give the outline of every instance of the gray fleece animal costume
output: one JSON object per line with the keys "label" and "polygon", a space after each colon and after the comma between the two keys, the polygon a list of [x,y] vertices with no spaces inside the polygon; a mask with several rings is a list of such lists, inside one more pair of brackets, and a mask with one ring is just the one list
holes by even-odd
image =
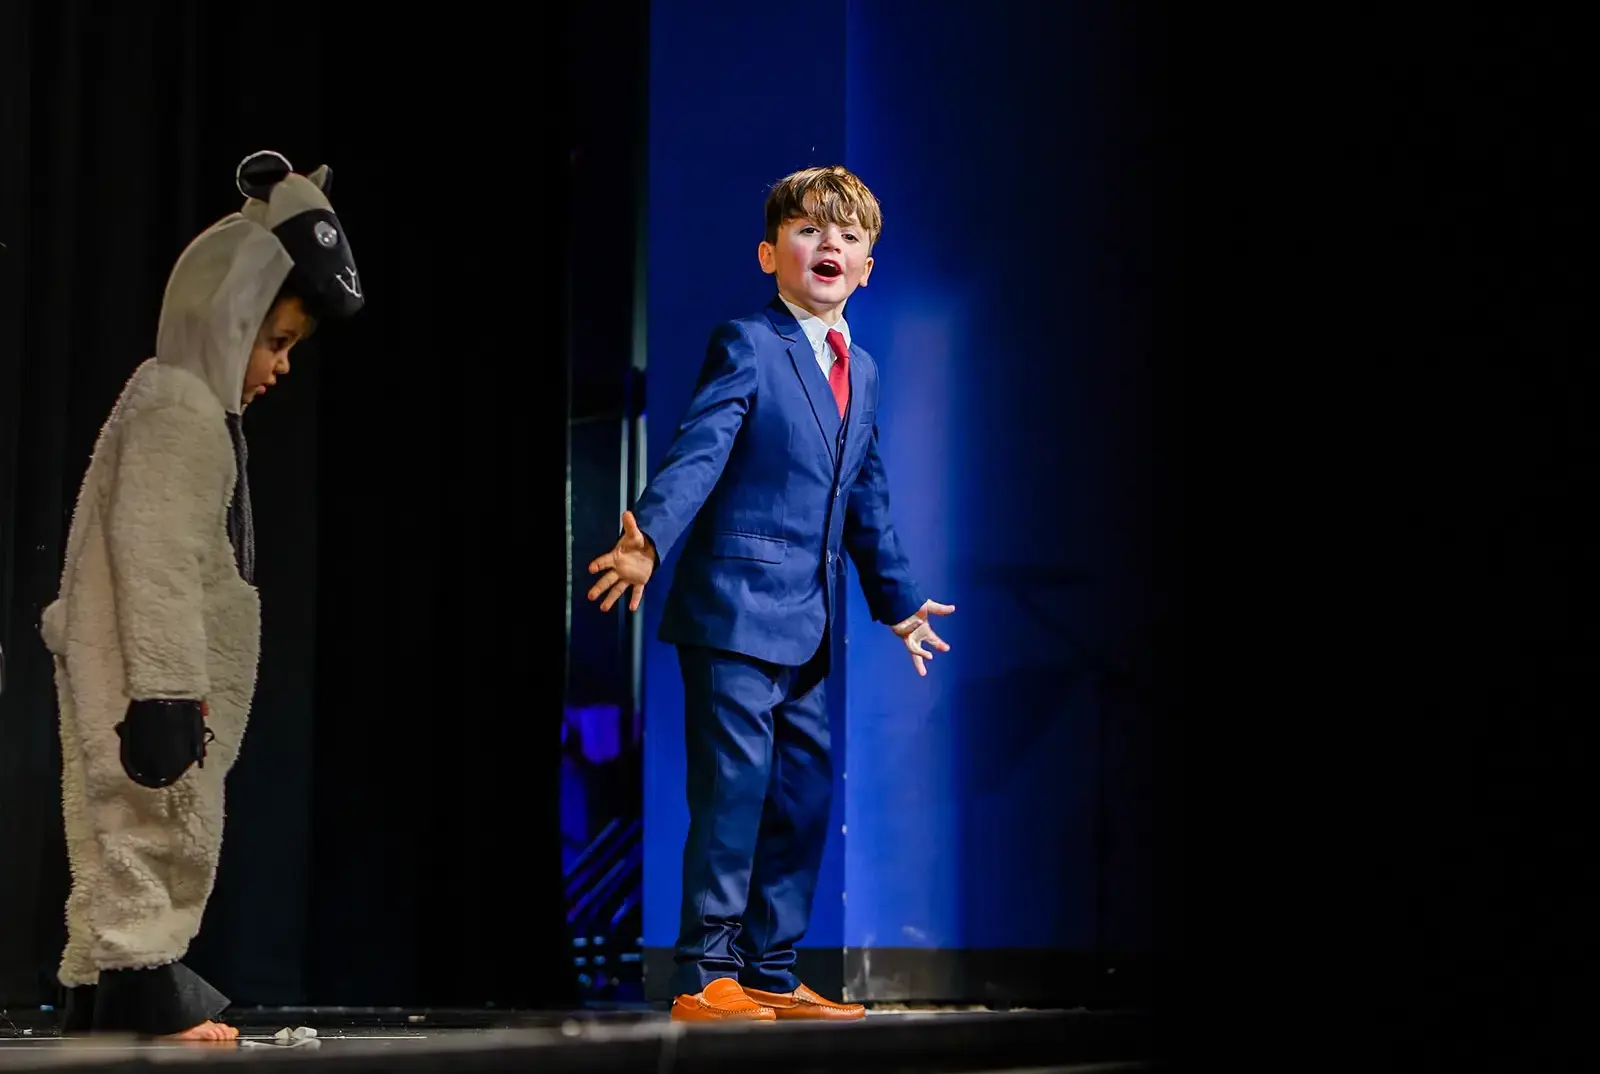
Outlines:
{"label": "gray fleece animal costume", "polygon": [[63,809],[71,874],[66,944],[57,975],[78,1002],[74,1027],[152,1034],[179,1032],[217,1016],[229,1001],[179,963],[198,931],[216,873],[224,826],[224,781],[239,752],[256,685],[260,624],[240,417],[248,359],[261,325],[281,293],[298,294],[312,317],[348,317],[365,302],[347,240],[328,199],[331,174],[326,167],[301,176],[277,153],[257,153],[242,162],[236,176],[245,205],[201,233],[179,256],[165,291],[155,355],[134,371],[99,435],[72,517],[58,599],[44,609],[40,631],[54,659],[63,763]]}

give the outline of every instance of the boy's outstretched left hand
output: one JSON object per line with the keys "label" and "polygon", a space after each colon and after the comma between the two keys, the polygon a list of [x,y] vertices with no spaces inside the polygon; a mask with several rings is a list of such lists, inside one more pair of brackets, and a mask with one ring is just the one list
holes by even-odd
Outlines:
{"label": "boy's outstretched left hand", "polygon": [[925,660],[933,660],[933,654],[923,647],[923,642],[927,642],[940,652],[949,652],[951,647],[935,633],[929,622],[929,615],[950,615],[956,610],[953,605],[941,604],[930,599],[926,601],[913,615],[892,627],[895,634],[900,637],[910,654],[918,675],[926,677]]}
{"label": "boy's outstretched left hand", "polygon": [[590,575],[606,572],[588,592],[587,599],[593,601],[605,594],[600,610],[608,612],[628,588],[633,587],[628,610],[637,611],[643,591],[657,563],[656,550],[650,538],[642,533],[631,511],[625,511],[622,517],[623,533],[612,551],[598,557],[589,564]]}

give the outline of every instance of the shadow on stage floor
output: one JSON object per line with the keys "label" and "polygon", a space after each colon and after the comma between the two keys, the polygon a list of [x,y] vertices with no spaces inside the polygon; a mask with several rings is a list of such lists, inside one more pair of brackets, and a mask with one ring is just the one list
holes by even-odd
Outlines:
{"label": "shadow on stage floor", "polygon": [[[641,1007],[567,1012],[438,1011],[332,1008],[235,1009],[227,1018],[242,1031],[237,1044],[191,1044],[94,1037],[62,1038],[47,1016],[34,1025],[0,1025],[0,1071],[129,1071],[179,1063],[185,1071],[231,1068],[249,1060],[306,1062],[339,1074],[438,1071],[460,1074],[517,1070],[686,1072],[740,1068],[776,1074],[807,1072],[967,1072],[1067,1070],[1080,1074],[1154,1069],[1149,1019],[1137,1011],[872,1011],[864,1021],[841,1025],[787,1023],[738,1027],[677,1025],[660,1010]],[[315,1036],[292,1034],[300,1026],[315,1030]]]}

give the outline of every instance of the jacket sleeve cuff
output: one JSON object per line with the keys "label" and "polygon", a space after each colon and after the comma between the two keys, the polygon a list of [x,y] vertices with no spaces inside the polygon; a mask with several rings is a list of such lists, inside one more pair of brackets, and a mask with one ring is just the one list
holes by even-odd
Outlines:
{"label": "jacket sleeve cuff", "polygon": [[891,595],[883,606],[879,621],[891,626],[895,625],[910,617],[920,609],[925,601],[919,590],[914,587],[909,587]]}

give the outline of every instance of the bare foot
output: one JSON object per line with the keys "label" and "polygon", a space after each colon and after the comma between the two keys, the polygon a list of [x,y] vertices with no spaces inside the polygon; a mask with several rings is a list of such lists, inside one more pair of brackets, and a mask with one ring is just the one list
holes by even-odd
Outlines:
{"label": "bare foot", "polygon": [[161,1039],[184,1041],[225,1041],[236,1040],[239,1034],[236,1028],[209,1020],[182,1032],[165,1036]]}

